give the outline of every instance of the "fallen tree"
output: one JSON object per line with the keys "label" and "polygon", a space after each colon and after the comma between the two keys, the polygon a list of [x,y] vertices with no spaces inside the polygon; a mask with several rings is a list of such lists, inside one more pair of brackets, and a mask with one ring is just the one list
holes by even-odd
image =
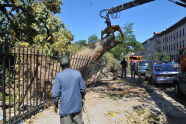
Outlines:
{"label": "fallen tree", "polygon": [[108,51],[112,48],[116,46],[120,43],[121,43],[120,41],[116,40],[114,36],[112,35],[109,36],[105,38],[104,39],[92,44],[86,48],[82,50],[76,54],[74,55],[89,55],[87,56],[91,57],[91,61],[95,62],[96,61],[101,58],[104,53]]}
{"label": "fallen tree", "polygon": [[[72,58],[80,58],[78,59],[73,59],[73,61],[71,61],[71,68],[78,70],[81,72],[84,78],[87,82],[93,82],[99,75],[99,71],[100,73],[104,65],[100,59],[104,53],[108,51],[112,48],[118,45],[121,41],[116,40],[114,36],[112,35],[110,35],[104,38],[104,39],[92,44],[86,48],[75,54]],[[74,63],[79,63],[75,65],[74,64]],[[84,59],[85,58],[87,59]]]}

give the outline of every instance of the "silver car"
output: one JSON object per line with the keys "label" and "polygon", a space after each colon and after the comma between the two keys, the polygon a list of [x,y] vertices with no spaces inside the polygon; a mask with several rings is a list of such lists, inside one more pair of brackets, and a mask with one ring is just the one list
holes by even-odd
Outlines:
{"label": "silver car", "polygon": [[152,71],[151,75],[149,79],[150,82],[155,84],[168,83],[173,83],[173,79],[174,80],[180,75],[180,71],[179,70],[175,65],[176,64],[168,63],[166,64],[158,64],[154,65]]}
{"label": "silver car", "polygon": [[142,60],[138,62],[137,62],[135,66],[135,74],[137,75],[141,75],[145,76],[145,73],[147,68],[152,66],[153,65],[153,61],[151,60]]}

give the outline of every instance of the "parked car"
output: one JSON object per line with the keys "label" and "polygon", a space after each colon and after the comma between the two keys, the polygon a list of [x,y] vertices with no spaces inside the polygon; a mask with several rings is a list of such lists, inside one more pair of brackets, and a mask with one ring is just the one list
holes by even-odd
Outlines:
{"label": "parked car", "polygon": [[135,73],[136,75],[140,75],[145,76],[146,69],[151,66],[153,66],[153,61],[151,60],[142,60],[138,62],[137,61],[135,68]]}
{"label": "parked car", "polygon": [[180,74],[179,68],[175,67],[175,62],[174,64],[170,63],[165,63],[167,64],[155,64],[151,70],[151,68],[147,68],[146,71],[146,75],[150,82],[155,84],[166,83],[173,83],[173,80],[177,80]]}

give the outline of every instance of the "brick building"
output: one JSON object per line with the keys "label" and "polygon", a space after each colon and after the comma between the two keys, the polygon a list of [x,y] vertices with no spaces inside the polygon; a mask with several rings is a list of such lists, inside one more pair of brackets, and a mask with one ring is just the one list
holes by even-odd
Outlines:
{"label": "brick building", "polygon": [[172,60],[178,61],[179,59],[179,50],[182,48],[186,47],[186,17],[185,17],[167,29],[159,33],[154,33],[154,36],[151,38],[142,43],[142,44],[144,47],[144,49],[142,50],[136,51],[135,54],[138,55],[144,56],[147,59],[153,59],[153,57],[157,54],[166,54],[170,56]]}

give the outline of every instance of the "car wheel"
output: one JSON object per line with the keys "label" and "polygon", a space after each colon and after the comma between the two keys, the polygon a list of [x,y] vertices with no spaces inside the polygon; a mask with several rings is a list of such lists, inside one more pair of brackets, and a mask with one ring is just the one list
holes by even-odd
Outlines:
{"label": "car wheel", "polygon": [[175,84],[175,86],[174,90],[177,97],[182,97],[182,93],[180,89],[178,84]]}

